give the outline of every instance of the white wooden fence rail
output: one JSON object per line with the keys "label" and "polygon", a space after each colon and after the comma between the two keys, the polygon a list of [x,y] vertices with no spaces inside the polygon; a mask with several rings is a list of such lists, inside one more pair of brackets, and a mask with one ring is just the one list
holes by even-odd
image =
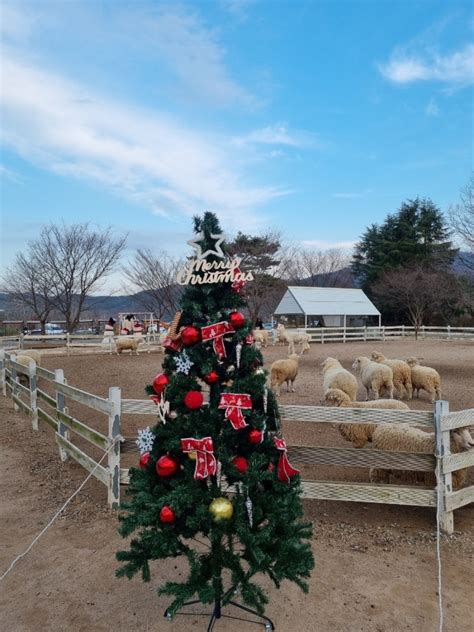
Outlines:
{"label": "white wooden fence rail", "polygon": [[[14,353],[0,350],[0,383],[3,394],[11,396],[16,410],[21,410],[31,416],[33,429],[38,430],[38,422],[44,422],[54,430],[61,460],[72,458],[90,472],[96,467],[97,461],[74,443],[73,436],[77,435],[102,451],[108,451],[107,465],[97,467],[93,475],[107,487],[108,505],[116,508],[120,502],[120,485],[129,483],[129,469],[121,467],[121,454],[138,451],[134,438],[121,437],[121,416],[125,414],[157,417],[156,405],[149,400],[122,399],[120,388],[110,387],[107,399],[99,397],[67,384],[62,370],[50,371],[32,363],[27,367],[16,362]],[[462,468],[474,466],[474,451],[450,454],[450,433],[452,429],[474,426],[474,409],[449,413],[449,402],[437,401],[433,412],[365,409],[347,409],[292,405],[280,406],[282,417],[285,422],[326,423],[399,423],[433,428],[436,436],[436,454],[432,455],[384,451],[347,447],[289,446],[289,458],[294,466],[333,465],[346,467],[377,468],[435,472],[440,490],[441,505],[440,512],[442,529],[450,534],[454,530],[453,513],[455,509],[474,502],[474,484],[454,492],[452,488],[452,473]],[[302,498],[437,507],[437,488],[430,489],[421,487],[317,480],[302,480]],[[103,433],[71,415],[66,404],[69,399],[90,408],[107,418]],[[54,397],[46,392],[43,382],[49,383],[55,393]]]}
{"label": "white wooden fence rail", "polygon": [[[432,338],[433,339],[474,341],[474,327],[430,326],[423,326],[416,332],[414,327],[402,325],[397,326],[335,327],[299,328],[298,331],[306,331],[311,337],[310,342],[325,343],[333,342],[374,341],[384,341],[388,339],[412,337],[416,335],[422,339]],[[54,335],[28,335],[20,334],[16,336],[8,336],[0,337],[0,347],[6,350],[19,349],[29,346],[43,344],[47,348],[48,343],[57,347],[65,347],[67,353],[75,348],[88,348],[101,351],[105,353],[111,353],[115,351],[115,346],[111,343],[118,336],[106,338],[102,335],[91,334],[85,335],[68,334]],[[159,347],[159,336],[155,334],[145,334],[139,351],[148,353],[155,348]]]}

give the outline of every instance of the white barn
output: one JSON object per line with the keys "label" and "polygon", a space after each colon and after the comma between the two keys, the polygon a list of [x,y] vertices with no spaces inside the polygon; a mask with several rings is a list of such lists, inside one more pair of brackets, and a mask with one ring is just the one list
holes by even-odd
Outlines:
{"label": "white barn", "polygon": [[290,327],[310,328],[318,326],[333,327],[358,327],[368,325],[381,325],[381,313],[369,299],[362,290],[356,289],[297,286],[289,286],[274,313],[275,321],[283,322]]}

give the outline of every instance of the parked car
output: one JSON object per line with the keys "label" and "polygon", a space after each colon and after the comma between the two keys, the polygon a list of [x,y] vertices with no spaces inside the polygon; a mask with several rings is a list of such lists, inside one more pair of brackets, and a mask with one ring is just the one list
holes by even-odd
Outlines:
{"label": "parked car", "polygon": [[[66,331],[59,325],[50,323],[46,323],[45,328],[45,334],[48,335],[62,335],[66,333]],[[41,329],[35,329],[29,332],[32,335],[40,335],[42,334]]]}

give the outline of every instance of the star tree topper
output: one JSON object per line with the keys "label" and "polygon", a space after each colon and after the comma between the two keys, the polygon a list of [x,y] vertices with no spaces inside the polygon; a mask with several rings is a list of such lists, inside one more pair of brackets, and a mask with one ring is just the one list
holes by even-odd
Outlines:
{"label": "star tree topper", "polygon": [[205,259],[209,255],[214,255],[221,258],[225,258],[225,255],[221,248],[221,245],[225,238],[225,234],[210,234],[211,239],[215,240],[214,247],[209,249],[204,252],[201,243],[205,240],[205,236],[203,232],[199,232],[195,238],[187,241],[187,243],[193,247],[196,251],[197,259]]}

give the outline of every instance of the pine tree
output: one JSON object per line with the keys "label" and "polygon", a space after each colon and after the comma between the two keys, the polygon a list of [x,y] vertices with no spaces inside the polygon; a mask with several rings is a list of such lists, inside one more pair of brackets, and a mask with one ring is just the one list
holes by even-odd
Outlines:
{"label": "pine tree", "polygon": [[421,265],[432,270],[445,270],[449,268],[458,251],[449,240],[449,232],[442,214],[431,200],[417,198],[403,203],[397,213],[388,215],[383,224],[379,226],[374,224],[369,227],[356,245],[352,265],[352,270],[359,280],[363,289],[370,293],[372,285],[380,279],[383,274],[400,268]]}
{"label": "pine tree", "polygon": [[[172,616],[190,599],[214,604],[214,615],[238,591],[244,603],[262,614],[268,598],[256,579],[256,574],[267,574],[278,588],[284,579],[294,582],[307,592],[307,579],[314,564],[310,544],[311,524],[303,521],[299,474],[288,463],[280,427],[278,406],[272,392],[266,388],[267,376],[260,351],[252,344],[250,323],[238,310],[245,306],[240,285],[227,278],[224,282],[187,285],[182,297],[178,340],[168,341],[162,373],[146,391],[154,393],[167,422],[157,424],[151,431],[150,451],[142,455],[139,468],[130,469],[129,502],[123,506],[127,513],[121,516],[120,534],[125,537],[135,532],[129,550],[117,552],[117,559],[125,563],[116,573],[130,578],[140,570],[144,581],[150,581],[149,561],[186,556],[190,572],[184,581],[169,581],[159,588],[159,595],[170,595],[173,599],[168,611]],[[205,256],[205,266],[217,266],[228,260],[219,256],[219,243],[215,237],[221,232],[217,218],[210,212],[194,220],[196,239]],[[195,549],[193,538],[208,539],[209,550],[203,553]],[[209,338],[210,329],[219,332],[219,324],[227,332],[223,337]],[[202,280],[205,273],[203,261],[195,274]],[[203,394],[207,394],[208,402],[202,402]]]}

